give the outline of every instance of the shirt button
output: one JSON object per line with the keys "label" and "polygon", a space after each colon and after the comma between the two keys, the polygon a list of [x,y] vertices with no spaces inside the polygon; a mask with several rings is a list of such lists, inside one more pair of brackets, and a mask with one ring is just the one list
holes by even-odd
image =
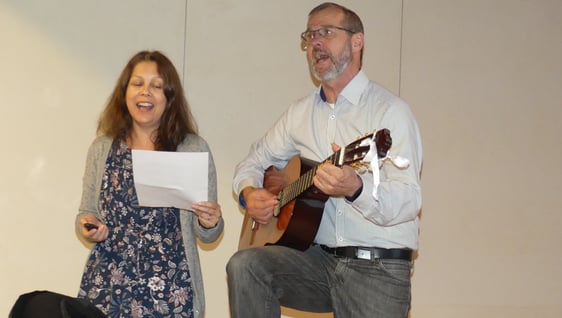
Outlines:
{"label": "shirt button", "polygon": [[330,120],[334,120],[335,119],[335,115],[332,114],[330,117]]}
{"label": "shirt button", "polygon": [[343,237],[339,236],[341,237],[338,237],[338,241],[341,241],[339,242],[343,241]]}
{"label": "shirt button", "polygon": [[344,213],[343,212],[342,210],[338,210],[338,214],[337,212],[338,216],[340,216]]}

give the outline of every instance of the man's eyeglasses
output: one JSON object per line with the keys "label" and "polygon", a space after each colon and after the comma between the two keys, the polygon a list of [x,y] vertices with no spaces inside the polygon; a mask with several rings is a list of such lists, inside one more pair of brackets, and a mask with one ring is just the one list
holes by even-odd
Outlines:
{"label": "man's eyeglasses", "polygon": [[302,33],[301,34],[301,38],[305,43],[309,43],[310,42],[318,36],[324,39],[330,39],[335,37],[335,32],[336,30],[340,30],[345,31],[352,34],[357,33],[353,31],[342,27],[334,26],[325,26],[315,30],[308,30]]}

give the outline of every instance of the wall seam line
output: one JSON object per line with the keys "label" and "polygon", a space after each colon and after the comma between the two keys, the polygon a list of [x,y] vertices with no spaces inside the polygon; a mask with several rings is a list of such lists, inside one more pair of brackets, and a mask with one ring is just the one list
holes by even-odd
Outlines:
{"label": "wall seam line", "polygon": [[404,0],[402,0],[401,3],[401,11],[400,36],[399,57],[399,64],[398,85],[398,96],[401,96],[402,86],[402,74],[403,52],[403,46],[404,18]]}

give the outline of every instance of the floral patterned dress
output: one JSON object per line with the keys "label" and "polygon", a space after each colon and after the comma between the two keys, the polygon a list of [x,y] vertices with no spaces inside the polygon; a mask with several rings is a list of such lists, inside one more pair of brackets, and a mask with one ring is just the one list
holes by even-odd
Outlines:
{"label": "floral patterned dress", "polygon": [[111,317],[193,317],[192,306],[193,295],[189,270],[183,243],[178,208],[161,208],[139,207],[133,181],[132,158],[131,151],[123,141],[113,143],[106,162],[100,197],[100,213],[110,232],[106,241],[96,244],[92,250],[87,262],[80,286],[79,297],[87,299]]}

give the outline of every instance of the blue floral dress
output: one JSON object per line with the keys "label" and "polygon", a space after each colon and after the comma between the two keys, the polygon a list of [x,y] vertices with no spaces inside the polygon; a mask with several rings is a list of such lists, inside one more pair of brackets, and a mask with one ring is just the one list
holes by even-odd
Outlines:
{"label": "blue floral dress", "polygon": [[182,238],[179,214],[179,210],[174,208],[161,208],[139,207],[133,181],[132,158],[131,151],[124,141],[115,141],[112,146],[106,162],[100,197],[100,212],[102,219],[110,230],[107,240],[96,244],[92,250],[87,262],[80,286],[79,297],[87,299],[111,317],[193,317],[192,306],[193,294],[190,275]]}

